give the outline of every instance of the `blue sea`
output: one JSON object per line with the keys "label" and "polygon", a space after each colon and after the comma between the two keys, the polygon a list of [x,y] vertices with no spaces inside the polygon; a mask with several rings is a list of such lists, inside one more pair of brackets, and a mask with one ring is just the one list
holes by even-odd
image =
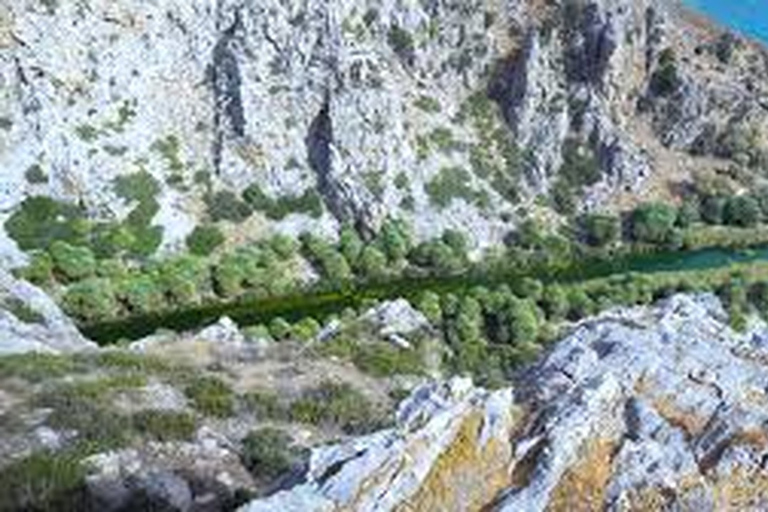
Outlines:
{"label": "blue sea", "polygon": [[684,0],[687,5],[703,13],[720,24],[728,27],[735,31],[768,43],[768,0]]}

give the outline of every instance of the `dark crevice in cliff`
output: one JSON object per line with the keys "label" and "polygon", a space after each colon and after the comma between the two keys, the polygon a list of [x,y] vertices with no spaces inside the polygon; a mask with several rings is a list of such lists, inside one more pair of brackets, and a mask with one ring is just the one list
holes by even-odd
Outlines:
{"label": "dark crevice in cliff", "polygon": [[213,150],[213,162],[216,173],[220,174],[224,141],[227,136],[241,138],[245,136],[246,122],[241,93],[242,79],[237,55],[234,49],[238,33],[242,28],[242,20],[238,11],[231,25],[223,32],[213,51],[213,60],[211,68],[211,79],[214,95],[214,118],[213,123],[215,138]]}
{"label": "dark crevice in cliff", "polygon": [[330,112],[330,94],[326,93],[323,105],[311,124],[305,140],[307,151],[307,159],[316,176],[317,188],[329,212],[340,221],[349,220],[349,213],[345,207],[345,201],[339,189],[340,185],[332,176],[332,156],[333,124]]}

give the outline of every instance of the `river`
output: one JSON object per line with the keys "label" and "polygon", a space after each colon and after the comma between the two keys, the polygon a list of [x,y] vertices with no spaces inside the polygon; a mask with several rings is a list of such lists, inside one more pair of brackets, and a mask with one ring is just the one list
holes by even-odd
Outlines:
{"label": "river", "polygon": [[474,271],[466,274],[446,277],[404,277],[381,283],[349,284],[342,289],[330,290],[309,289],[284,297],[251,299],[245,298],[232,302],[217,302],[178,310],[138,316],[81,327],[86,336],[102,344],[114,343],[123,340],[137,340],[163,328],[182,331],[199,328],[213,323],[223,316],[228,316],[242,327],[266,323],[279,316],[293,322],[309,315],[319,319],[331,314],[339,313],[348,307],[357,307],[367,299],[383,300],[401,297],[412,299],[426,290],[441,292],[460,292],[474,286],[492,286],[522,278],[526,275],[548,281],[572,282],[627,273],[641,273],[646,274],[714,269],[741,263],[768,261],[768,245],[746,249],[713,248],[690,251],[674,251],[627,255],[606,259],[586,260],[566,269],[557,270],[542,268],[525,272],[498,274]]}

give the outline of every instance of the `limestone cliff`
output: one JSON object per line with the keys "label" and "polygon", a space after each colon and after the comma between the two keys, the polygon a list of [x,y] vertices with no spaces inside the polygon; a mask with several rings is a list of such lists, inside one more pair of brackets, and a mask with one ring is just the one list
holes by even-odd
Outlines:
{"label": "limestone cliff", "polygon": [[370,436],[314,450],[305,483],[243,508],[246,512],[281,511],[497,510],[502,511],[571,510],[763,510],[768,496],[765,466],[768,370],[766,366],[766,325],[757,323],[743,336],[729,330],[721,304],[712,296],[676,296],[652,308],[616,309],[581,324],[534,366],[517,377],[514,389],[484,391],[461,379],[422,387],[400,406],[396,427]]}
{"label": "limestone cliff", "polygon": [[[307,229],[332,234],[339,220],[353,220],[364,233],[390,214],[408,219],[419,236],[431,236],[448,227],[469,227],[479,245],[500,241],[522,212],[561,177],[563,164],[597,166],[598,174],[584,177],[583,207],[608,207],[626,197],[660,193],[658,184],[685,178],[691,169],[761,163],[766,121],[766,67],[763,49],[699,24],[677,12],[671,0],[494,1],[292,0],[77,1],[1,0],[0,15],[0,221],[26,196],[44,194],[81,203],[95,219],[122,219],[133,206],[114,196],[115,176],[146,169],[161,182],[160,208],[152,222],[164,228],[165,249],[174,249],[207,214],[202,199],[212,191],[229,190],[239,193],[254,183],[267,198],[297,197],[318,191],[324,204],[321,214],[296,213],[274,221],[257,214],[244,231],[253,238],[272,228],[292,233]],[[12,243],[0,243],[6,258],[17,259]]]}

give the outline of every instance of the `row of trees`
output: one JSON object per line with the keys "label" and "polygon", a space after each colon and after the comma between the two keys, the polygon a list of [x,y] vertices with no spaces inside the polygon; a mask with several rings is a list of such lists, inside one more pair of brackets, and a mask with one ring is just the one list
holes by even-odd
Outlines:
{"label": "row of trees", "polygon": [[[246,293],[263,297],[282,295],[298,286],[292,269],[298,245],[283,237],[275,237],[270,240],[247,247],[226,255],[216,262],[190,255],[181,256],[161,261],[150,261],[140,267],[128,268],[118,261],[100,262],[95,272],[77,274],[83,278],[70,283],[63,291],[62,302],[66,311],[78,319],[86,321],[100,321],[125,315],[156,312],[164,309],[181,308],[199,304],[206,298],[231,299]],[[27,270],[35,269],[36,279],[45,278],[50,279],[62,271],[58,258],[52,258],[53,266],[48,270],[42,262],[47,258],[42,254]],[[89,261],[82,247],[70,248],[70,253],[81,253],[83,261]],[[79,268],[87,266],[80,263],[72,267]],[[104,271],[111,266],[111,272]]]}
{"label": "row of trees", "polygon": [[682,245],[684,230],[697,224],[722,225],[745,228],[753,227],[768,219],[768,193],[762,193],[735,195],[697,195],[689,197],[678,207],[670,204],[657,202],[643,203],[627,214],[624,224],[619,217],[605,214],[590,214],[581,216],[576,219],[576,231],[578,240],[594,247],[606,247],[622,240],[622,234],[627,241],[678,248]]}

